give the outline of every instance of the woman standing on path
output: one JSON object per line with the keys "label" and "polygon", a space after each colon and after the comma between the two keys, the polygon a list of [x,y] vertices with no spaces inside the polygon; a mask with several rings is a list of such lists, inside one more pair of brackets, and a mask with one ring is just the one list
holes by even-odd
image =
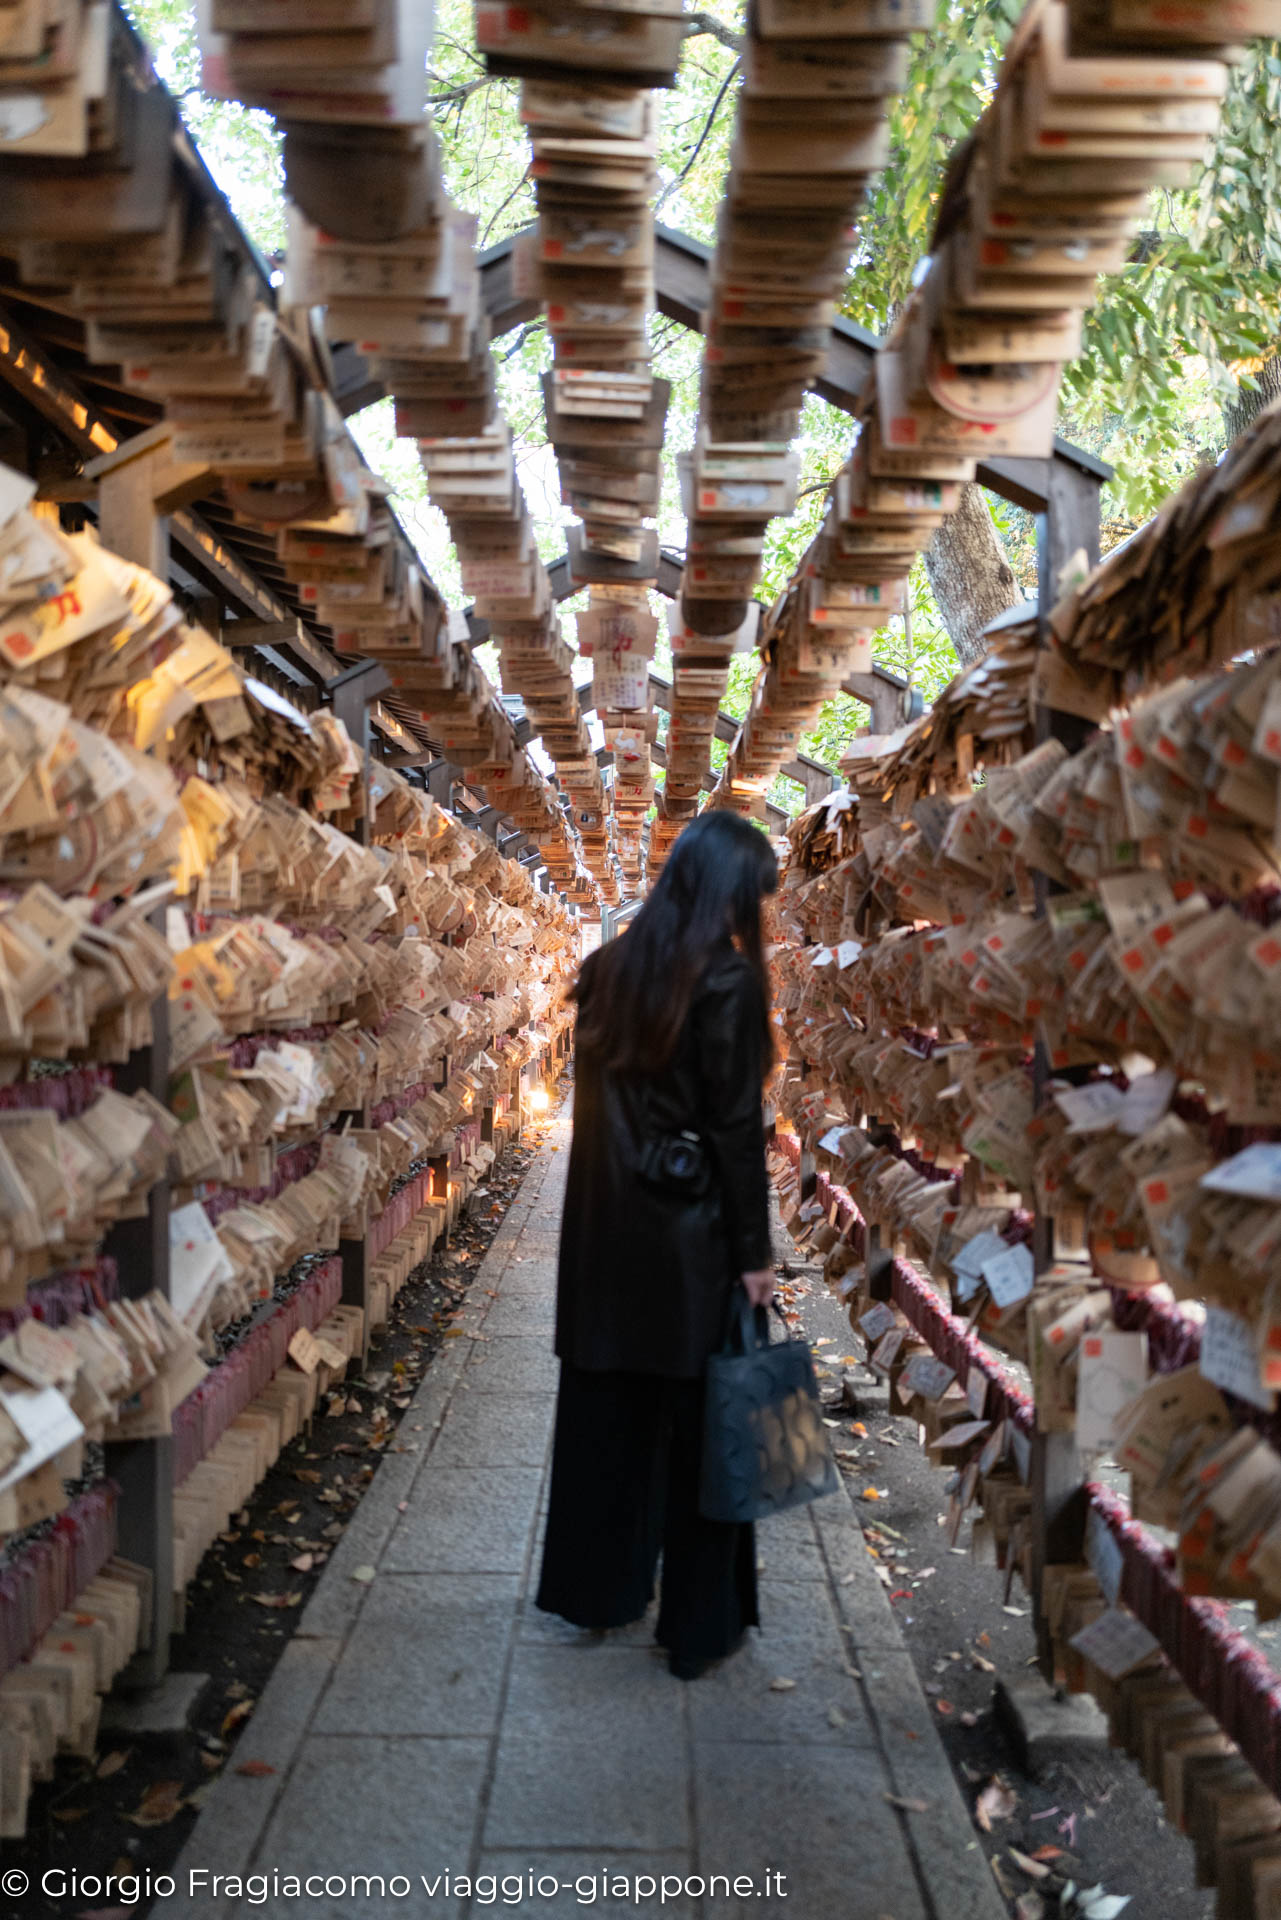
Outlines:
{"label": "woman standing on path", "polygon": [[538,1606],[583,1627],[605,1629],[640,1619],[650,1603],[660,1550],[664,1567],[656,1636],[677,1676],[688,1680],[737,1647],[747,1627],[758,1624],[753,1528],[708,1521],[698,1511],[705,1362],[724,1342],[735,1285],[741,1283],[753,1304],[767,1304],[774,1292],[761,1102],[773,1052],[759,904],[777,885],[777,865],[765,835],[737,814],[714,810],[695,819],[679,836],[652,892],[625,936],[587,957],[573,992],[578,1008],[573,1134],[559,1257],[556,1351],[561,1361],[549,1510]]}

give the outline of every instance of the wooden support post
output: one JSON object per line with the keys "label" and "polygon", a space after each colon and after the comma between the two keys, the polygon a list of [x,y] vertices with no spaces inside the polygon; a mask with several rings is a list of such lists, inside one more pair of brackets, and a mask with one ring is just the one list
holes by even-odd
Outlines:
{"label": "wooden support post", "polygon": [[481,1142],[493,1144],[494,1136],[495,1108],[492,1101],[482,1108],[481,1117]]}
{"label": "wooden support post", "polygon": [[[363,660],[330,682],[327,689],[335,714],[368,764],[372,757],[371,705],[391,684],[384,666],[377,662]],[[371,785],[367,777],[364,782],[364,809],[354,835],[360,845],[367,846],[372,842],[373,818]]]}
{"label": "wooden support post", "polygon": [[426,768],[424,783],[430,796],[439,805],[446,808],[450,806],[453,786],[459,771],[446,757],[435,761]]}
{"label": "wooden support post", "polygon": [[1035,1609],[1038,1660],[1046,1680],[1053,1681],[1053,1657],[1048,1625],[1039,1601],[1045,1566],[1079,1560],[1083,1553],[1087,1507],[1083,1469],[1073,1433],[1038,1433],[1032,1439],[1030,1477],[1032,1512],[1030,1581]]}
{"label": "wooden support post", "polygon": [[368,1281],[369,1251],[369,1238],[367,1230],[359,1239],[340,1239],[339,1248],[342,1276],[341,1304],[359,1307],[364,1315],[362,1353],[362,1372],[367,1368],[371,1341]]}
{"label": "wooden support post", "polygon": [[[108,1443],[105,1449],[106,1472],[120,1487],[117,1530],[120,1554],[150,1569],[153,1577],[153,1607],[148,1646],[135,1655],[122,1676],[121,1685],[138,1690],[157,1684],[167,1671],[174,1612],[173,1441],[166,1437]],[[145,1216],[118,1221],[104,1240],[104,1252],[116,1260],[122,1295],[133,1299],[158,1290],[167,1300],[170,1294],[169,1251],[169,1187],[166,1179],[152,1186]],[[116,1072],[116,1088],[125,1093],[146,1089],[156,1100],[167,1103],[169,1073],[168,1000],[163,998],[152,1005],[153,1043],[137,1052]],[[163,907],[152,918],[163,926]]]}
{"label": "wooden support post", "polygon": [[[431,1156],[428,1161],[431,1185],[432,1199],[447,1202],[449,1187],[449,1156],[445,1154]],[[444,1247],[449,1245],[449,1222],[446,1214],[444,1231],[441,1242]]]}
{"label": "wooden support post", "polygon": [[167,581],[169,573],[169,514],[208,493],[217,478],[205,463],[177,462],[173,455],[173,424],[165,422],[86,464],[85,479],[99,483],[99,535],[103,546]]}
{"label": "wooden support post", "polygon": [[[1030,1465],[1031,1516],[1030,1585],[1037,1626],[1038,1659],[1047,1680],[1053,1680],[1051,1642],[1040,1601],[1045,1566],[1079,1559],[1083,1550],[1086,1509],[1084,1471],[1073,1433],[1038,1433],[1033,1436]],[[1099,560],[1102,475],[1062,458],[1050,461],[1045,486],[1045,506],[1037,517],[1039,645],[1048,646],[1048,618],[1059,593],[1060,572],[1079,550],[1091,567]],[[1036,740],[1060,739],[1072,751],[1077,751],[1093,728],[1079,717],[1038,706],[1035,716]],[[1033,1248],[1035,1269],[1038,1275],[1053,1263],[1053,1220],[1039,1214],[1034,1223]],[[1039,1105],[1051,1074],[1043,1043],[1038,1042],[1034,1058],[1034,1090]],[[1044,876],[1037,875],[1036,908],[1039,917],[1045,915],[1051,888]]]}
{"label": "wooden support post", "polygon": [[[365,1316],[362,1355],[362,1371],[367,1368],[370,1346],[369,1305],[367,1284],[369,1235],[367,1225],[365,1231],[357,1238],[340,1237],[338,1250],[342,1271],[341,1304],[359,1307]],[[350,1128],[364,1129],[370,1125],[368,1103],[361,1108],[345,1110],[340,1113],[336,1125],[342,1132]]]}

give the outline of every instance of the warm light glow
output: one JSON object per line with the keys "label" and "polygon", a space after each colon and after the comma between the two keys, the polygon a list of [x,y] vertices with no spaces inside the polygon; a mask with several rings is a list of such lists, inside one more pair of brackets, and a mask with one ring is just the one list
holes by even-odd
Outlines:
{"label": "warm light glow", "polygon": [[550,1096],[546,1089],[540,1086],[530,1090],[528,1097],[530,1108],[536,1112],[546,1111],[550,1103]]}

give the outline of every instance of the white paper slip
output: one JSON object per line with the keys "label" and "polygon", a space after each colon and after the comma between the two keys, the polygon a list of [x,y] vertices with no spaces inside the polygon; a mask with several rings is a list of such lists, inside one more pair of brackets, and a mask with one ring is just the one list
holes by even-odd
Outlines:
{"label": "white paper slip", "polygon": [[845,940],[840,943],[836,950],[838,964],[841,970],[845,970],[858,959],[863,949],[860,943],[854,940]]}
{"label": "white paper slip", "polygon": [[950,1264],[958,1282],[957,1295],[959,1301],[966,1302],[977,1292],[985,1260],[998,1256],[1008,1246],[1001,1232],[989,1227],[973,1237],[962,1246],[952,1258]]}
{"label": "white paper slip", "polygon": [[1281,1143],[1260,1142],[1251,1145],[1202,1176],[1200,1185],[1207,1190],[1267,1201],[1281,1202]]}
{"label": "white paper slip", "polygon": [[896,1325],[896,1317],[893,1309],[887,1304],[883,1302],[873,1306],[859,1318],[859,1327],[870,1342],[877,1343]]}
{"label": "white paper slip", "polygon": [[1255,1329],[1252,1324],[1226,1309],[1211,1304],[1207,1307],[1201,1342],[1199,1365],[1202,1376],[1220,1388],[1266,1411],[1271,1411],[1275,1404],[1275,1394],[1261,1384],[1260,1358]]}
{"label": "white paper slip", "polygon": [[1117,1417],[1144,1388],[1148,1372],[1146,1335],[1108,1329],[1086,1333],[1081,1342],[1078,1359],[1076,1407],[1076,1442],[1081,1452],[1103,1452],[1112,1445]]}
{"label": "white paper slip", "polygon": [[0,466],[0,527],[4,526],[33,499],[36,491],[36,482],[7,467]]}
{"label": "white paper slip", "polygon": [[5,1491],[83,1436],[84,1429],[61,1392],[53,1388],[40,1389],[18,1384],[13,1385],[0,1393],[0,1404],[16,1425],[25,1443],[25,1449],[16,1462],[0,1479],[0,1493]]}
{"label": "white paper slip", "polygon": [[929,1401],[937,1401],[955,1378],[954,1370],[931,1354],[916,1354],[906,1363],[899,1380],[900,1397],[910,1394],[917,1395]]}
{"label": "white paper slip", "polygon": [[1075,1134],[1096,1131],[1116,1125],[1126,1097],[1112,1081],[1098,1081],[1084,1086],[1065,1089],[1054,1094],[1054,1103],[1069,1121],[1069,1132]]}
{"label": "white paper slip", "polygon": [[1004,1247],[985,1261],[980,1272],[994,1303],[1003,1310],[1017,1304],[1032,1292],[1035,1277],[1033,1257],[1029,1248],[1022,1243]]}
{"label": "white paper slip", "polygon": [[1122,1133],[1136,1137],[1146,1131],[1162,1117],[1168,1108],[1177,1084],[1177,1076],[1172,1069],[1163,1068],[1133,1079],[1123,1098],[1116,1123]]}
{"label": "white paper slip", "polygon": [[1161,1650],[1155,1636],[1133,1615],[1113,1606],[1075,1634],[1070,1641],[1071,1646],[1111,1679],[1118,1680],[1142,1666]]}

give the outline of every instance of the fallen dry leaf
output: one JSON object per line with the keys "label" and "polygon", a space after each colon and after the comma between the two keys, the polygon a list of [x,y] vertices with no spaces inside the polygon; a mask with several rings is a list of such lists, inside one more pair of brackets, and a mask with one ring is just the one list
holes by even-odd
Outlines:
{"label": "fallen dry leaf", "polygon": [[351,1577],[354,1581],[364,1584],[370,1584],[377,1578],[376,1568],[371,1565],[362,1565],[354,1570]]}
{"label": "fallen dry leaf", "polygon": [[246,1698],[241,1700],[228,1711],[221,1724],[220,1734],[224,1738],[237,1727],[243,1724],[253,1713],[256,1701]]}
{"label": "fallen dry leaf", "polygon": [[931,1804],[928,1800],[916,1798],[910,1798],[886,1792],[883,1796],[887,1803],[901,1810],[924,1813],[930,1810]]}
{"label": "fallen dry leaf", "polygon": [[292,1569],[304,1573],[312,1570],[315,1563],[314,1555],[310,1552],[304,1552],[293,1558],[289,1563]]}
{"label": "fallen dry leaf", "polygon": [[234,1770],[237,1774],[252,1777],[264,1777],[275,1773],[275,1768],[265,1761],[250,1759],[236,1766]]}
{"label": "fallen dry leaf", "polygon": [[997,1777],[993,1776],[978,1796],[975,1805],[975,1817],[981,1828],[989,1833],[992,1829],[992,1820],[1010,1818],[1018,1806],[1018,1796]]}
{"label": "fallen dry leaf", "polygon": [[100,1779],[106,1779],[118,1772],[126,1763],[132,1750],[127,1749],[114,1751],[103,1758],[96,1769],[96,1777]]}
{"label": "fallen dry leaf", "polygon": [[53,1818],[64,1823],[73,1823],[87,1816],[90,1810],[88,1807],[75,1807],[53,1809]]}
{"label": "fallen dry leaf", "polygon": [[266,1608],[281,1610],[295,1607],[301,1603],[302,1596],[300,1592],[280,1594],[252,1594],[247,1597]]}
{"label": "fallen dry leaf", "polygon": [[1050,1873],[1050,1868],[1040,1863],[1011,1845],[1008,1849],[1009,1855],[1016,1865],[1029,1877],[1037,1880],[1047,1878]]}
{"label": "fallen dry leaf", "polygon": [[769,1682],[769,1691],[785,1692],[795,1689],[797,1683],[794,1679],[782,1676],[776,1676]]}
{"label": "fallen dry leaf", "polygon": [[169,1780],[155,1783],[148,1790],[137,1811],[124,1816],[133,1824],[144,1827],[152,1827],[166,1824],[174,1818],[182,1805],[184,1793],[182,1782]]}

